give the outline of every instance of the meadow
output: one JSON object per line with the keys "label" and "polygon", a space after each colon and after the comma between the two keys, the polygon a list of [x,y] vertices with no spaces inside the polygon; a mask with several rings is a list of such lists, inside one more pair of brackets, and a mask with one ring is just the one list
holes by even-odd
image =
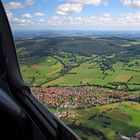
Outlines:
{"label": "meadow", "polygon": [[[68,125],[70,125],[71,128],[75,130],[77,134],[84,138],[88,138],[88,140],[99,139],[103,139],[102,136],[97,134],[104,134],[105,138],[108,140],[115,140],[119,139],[119,135],[122,134],[128,137],[133,137],[135,133],[139,132],[140,128],[139,118],[140,116],[140,104],[135,102],[120,102],[122,103],[117,103],[101,106],[94,107],[82,109],[83,110],[73,110],[69,112],[78,116],[78,121],[77,119],[76,123],[74,119],[72,124],[72,120],[68,120],[66,121]],[[90,128],[93,130],[95,129],[95,132],[93,133],[87,130]],[[75,127],[78,126],[82,127],[79,130],[79,127]],[[75,124],[77,126],[74,127],[74,125]],[[83,129],[82,129],[83,126],[85,128]]]}
{"label": "meadow", "polygon": [[[103,60],[101,56],[97,56],[85,57],[75,55],[76,60],[72,59],[70,59],[71,57],[67,58],[63,58],[59,56],[55,57],[55,58],[50,56],[45,58],[44,61],[37,64],[33,64],[29,66],[24,64],[20,66],[22,67],[21,68],[25,82],[30,85],[35,87],[36,86],[42,87],[59,86],[67,87],[70,86],[99,86],[116,90],[139,90],[140,80],[140,68],[138,64],[140,64],[140,60],[136,59],[133,60],[133,65],[131,61],[126,63],[119,61],[114,64],[112,64],[111,68],[106,70],[103,70],[103,65],[101,60]],[[105,60],[108,58],[104,58]],[[76,62],[79,61],[80,63]]]}
{"label": "meadow", "polygon": [[[76,87],[89,88],[96,87],[110,91],[124,91],[128,93],[128,95],[134,97],[136,94],[139,98],[140,86],[140,40],[136,38],[137,39],[130,39],[115,37],[109,37],[107,38],[99,37],[36,37],[29,39],[19,38],[15,40],[22,74],[26,84],[32,87],[46,88],[49,87]],[[140,130],[140,125],[139,121],[140,115],[140,104],[137,102],[124,101],[122,102],[109,104],[100,106],[92,107],[87,107],[83,109],[72,110],[68,111],[72,114],[74,114],[79,118],[76,120],[64,120],[76,133],[80,135],[83,140],[117,140],[121,134],[130,137],[134,136],[134,134]],[[54,112],[59,111],[51,107],[50,110]],[[65,109],[60,111],[66,111]]]}

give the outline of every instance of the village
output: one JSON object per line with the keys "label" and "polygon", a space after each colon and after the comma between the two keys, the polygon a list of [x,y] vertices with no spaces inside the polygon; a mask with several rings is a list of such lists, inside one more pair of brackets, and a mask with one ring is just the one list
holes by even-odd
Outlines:
{"label": "village", "polygon": [[[78,115],[74,113],[71,112],[71,110],[81,109],[99,106],[115,103],[120,103],[124,101],[132,101],[139,102],[139,96],[137,96],[134,94],[130,94],[129,92],[108,90],[99,88],[99,87],[90,88],[72,87],[61,87],[53,88],[55,87],[51,88],[32,88],[32,94],[39,100],[48,107],[52,107],[56,109],[55,110],[54,114],[60,119],[64,121],[71,121],[73,125],[80,126],[81,124],[78,120]],[[90,118],[89,119],[97,120],[105,117],[104,114],[105,112],[103,113],[96,114]],[[125,140],[129,140],[132,138],[130,138],[119,133],[118,134],[119,139]],[[140,138],[140,132],[136,132],[138,133],[135,133],[133,138],[132,139],[135,139],[136,137],[136,140]],[[109,111],[113,110],[113,108],[111,108],[105,111]],[[105,125],[110,125],[109,123],[104,125],[102,126],[104,127],[108,127]],[[114,109],[119,109],[119,106],[116,106]]]}
{"label": "village", "polygon": [[98,88],[78,88],[80,87],[74,88],[69,87],[65,88],[32,88],[32,91],[33,95],[43,103],[49,106],[57,108],[66,109],[78,109],[86,107],[94,106],[99,105],[103,105],[117,102],[126,101],[137,101],[139,97],[135,96],[128,96],[130,95],[126,92],[122,91],[107,91],[103,89]]}

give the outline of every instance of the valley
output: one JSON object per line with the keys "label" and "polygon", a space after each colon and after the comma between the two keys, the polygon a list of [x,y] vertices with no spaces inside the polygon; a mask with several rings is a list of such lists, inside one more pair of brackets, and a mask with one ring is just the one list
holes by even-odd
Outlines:
{"label": "valley", "polygon": [[15,38],[15,42],[19,59],[22,74],[26,84],[32,87],[33,94],[51,110],[58,117],[68,125],[84,140],[114,140],[121,139],[121,136],[131,137],[135,137],[135,135],[140,129],[139,121],[140,113],[139,114],[140,100],[140,39],[136,37],[130,38],[126,38],[127,35],[119,37],[109,36],[105,37],[101,36],[70,36],[66,37],[60,36],[51,37],[39,36],[27,39],[23,37]]}

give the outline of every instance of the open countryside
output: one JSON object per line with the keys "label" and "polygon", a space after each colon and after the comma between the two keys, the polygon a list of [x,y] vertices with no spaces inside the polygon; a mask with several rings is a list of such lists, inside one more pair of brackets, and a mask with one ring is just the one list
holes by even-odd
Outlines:
{"label": "open countryside", "polygon": [[60,35],[58,36],[40,36],[29,38],[16,36],[15,40],[23,77],[25,82],[32,87],[33,94],[41,101],[58,117],[62,120],[70,127],[84,140],[119,140],[125,138],[131,138],[138,139],[140,134],[140,119],[139,121],[140,113],[140,41],[139,37],[125,33],[120,36],[105,36],[101,34],[100,36],[91,35],[79,36],[76,35],[64,37]]}

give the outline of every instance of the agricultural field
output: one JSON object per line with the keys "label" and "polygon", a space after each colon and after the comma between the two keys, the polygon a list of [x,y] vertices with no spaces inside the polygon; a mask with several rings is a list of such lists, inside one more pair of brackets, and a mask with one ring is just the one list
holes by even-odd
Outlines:
{"label": "agricultural field", "polygon": [[[42,39],[39,38],[27,40],[17,40],[17,50],[21,64],[21,68],[22,72],[25,82],[31,86],[36,87],[67,86],[99,86],[112,89],[123,90],[135,90],[139,91],[139,87],[140,83],[139,81],[140,77],[140,49],[139,45],[140,43],[138,39],[133,40],[116,38],[105,38],[107,39],[99,38],[81,38],[61,37],[49,38],[50,37]],[[31,47],[27,46],[31,44]]]}
{"label": "agricultural field", "polygon": [[[88,138],[88,140],[99,139],[106,139],[115,140],[119,139],[119,135],[122,134],[128,137],[133,137],[135,133],[139,131],[140,125],[139,121],[140,113],[140,104],[135,102],[123,102],[119,103],[116,103],[102,106],[87,108],[80,110],[69,111],[71,112],[69,113],[76,114],[78,118],[78,119],[75,123],[75,120],[67,120],[69,126],[73,129],[80,135],[84,138]],[[94,131],[89,131],[88,131],[89,128]],[[80,129],[79,130],[79,125],[82,128]],[[99,135],[100,133],[104,135]],[[95,129],[95,133],[94,130],[94,128]],[[104,136],[105,138],[102,137]]]}
{"label": "agricultural field", "polygon": [[[76,116],[76,119],[62,119],[65,123],[69,125],[83,140],[120,140],[120,136],[123,135],[129,137],[133,137],[135,133],[140,130],[140,125],[139,121],[140,115],[140,103],[139,105],[140,98],[139,93],[140,95],[140,40],[136,38],[130,39],[127,38],[111,37],[106,38],[102,37],[37,37],[28,39],[20,38],[15,39],[16,46],[22,73],[25,83],[34,88],[39,88],[43,89],[48,88],[83,88],[83,90],[93,88],[97,88],[104,90],[108,92],[116,93],[116,91],[123,92],[127,93],[131,100],[127,101],[127,100],[122,101],[121,97],[115,96],[115,100],[120,101],[113,103],[108,103],[104,105],[99,104],[95,106],[86,107],[78,109],[73,109],[69,110],[57,108],[53,106],[49,107],[51,111],[55,113],[59,113],[68,112]],[[99,98],[105,97],[101,93],[98,97]],[[110,96],[106,99],[111,100]],[[74,98],[71,95],[70,98]],[[136,101],[133,99],[137,99]]]}
{"label": "agricultural field", "polygon": [[21,65],[21,69],[23,74],[24,80],[30,85],[36,86],[39,85],[56,76],[56,77],[59,76],[60,71],[63,69],[63,65],[59,62],[57,62],[57,60],[51,57],[49,57],[45,59],[44,62],[38,63],[39,64],[35,64],[28,66],[30,65]]}

